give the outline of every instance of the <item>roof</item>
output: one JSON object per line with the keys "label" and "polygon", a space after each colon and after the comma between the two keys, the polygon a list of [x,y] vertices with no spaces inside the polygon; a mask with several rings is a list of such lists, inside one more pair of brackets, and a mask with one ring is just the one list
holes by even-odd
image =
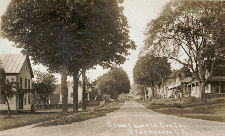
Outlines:
{"label": "roof", "polygon": [[[24,63],[28,57],[22,54],[0,54],[0,60],[5,71],[5,73],[19,74],[22,67]],[[31,67],[30,62],[28,59],[29,63],[30,69]],[[33,73],[31,69],[31,74],[33,77]]]}
{"label": "roof", "polygon": [[4,69],[2,65],[2,61],[0,59],[0,70],[3,70]]}
{"label": "roof", "polygon": [[175,82],[175,79],[173,78],[169,78],[161,85],[168,86],[174,82]]}
{"label": "roof", "polygon": [[0,54],[0,58],[3,64],[2,64],[6,73],[19,73],[26,59],[26,56],[25,56],[21,54]]}

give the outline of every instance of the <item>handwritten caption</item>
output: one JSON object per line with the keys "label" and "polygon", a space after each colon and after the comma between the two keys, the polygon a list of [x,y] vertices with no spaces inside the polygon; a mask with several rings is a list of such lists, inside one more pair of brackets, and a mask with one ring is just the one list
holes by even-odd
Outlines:
{"label": "handwritten caption", "polygon": [[166,123],[161,121],[156,123],[121,123],[109,121],[107,121],[106,126],[110,128],[121,128],[126,129],[129,135],[184,135],[189,134],[185,132],[184,127],[182,124],[176,123]]}

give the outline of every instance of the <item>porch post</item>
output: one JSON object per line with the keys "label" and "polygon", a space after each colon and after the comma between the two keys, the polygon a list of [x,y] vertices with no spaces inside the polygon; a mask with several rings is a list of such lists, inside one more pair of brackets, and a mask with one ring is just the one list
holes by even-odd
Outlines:
{"label": "porch post", "polygon": [[208,86],[209,93],[212,93],[211,87],[211,83],[209,83]]}
{"label": "porch post", "polygon": [[146,88],[144,86],[145,97],[145,101],[147,99],[147,95]]}
{"label": "porch post", "polygon": [[188,95],[189,93],[189,89],[188,84],[186,84],[186,89]]}
{"label": "porch post", "polygon": [[90,92],[88,92],[87,97],[88,101],[90,101]]}
{"label": "porch post", "polygon": [[187,95],[188,94],[190,94],[189,87],[188,83],[186,86]]}

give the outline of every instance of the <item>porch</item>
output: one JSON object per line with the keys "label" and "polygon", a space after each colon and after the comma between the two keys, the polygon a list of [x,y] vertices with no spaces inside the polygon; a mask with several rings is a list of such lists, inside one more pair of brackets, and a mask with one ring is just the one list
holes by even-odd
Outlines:
{"label": "porch", "polygon": [[16,93],[15,98],[16,96],[16,109],[17,111],[32,110],[33,107],[32,106],[34,103],[35,98],[35,94],[36,90],[34,89],[19,89]]}
{"label": "porch", "polygon": [[[205,93],[210,96],[217,97],[224,96],[225,92],[225,81],[211,81],[206,85],[205,89]],[[183,85],[183,90],[182,88],[184,96],[187,96],[200,97],[200,91],[198,82],[190,82],[192,83],[184,84]]]}

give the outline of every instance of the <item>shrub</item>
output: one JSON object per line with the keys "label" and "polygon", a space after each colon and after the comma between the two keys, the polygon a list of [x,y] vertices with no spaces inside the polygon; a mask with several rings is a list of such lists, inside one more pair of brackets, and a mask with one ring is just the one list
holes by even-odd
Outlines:
{"label": "shrub", "polygon": [[103,102],[104,100],[107,104],[107,102],[111,102],[112,101],[110,97],[110,95],[106,94],[104,94],[103,97]]}

